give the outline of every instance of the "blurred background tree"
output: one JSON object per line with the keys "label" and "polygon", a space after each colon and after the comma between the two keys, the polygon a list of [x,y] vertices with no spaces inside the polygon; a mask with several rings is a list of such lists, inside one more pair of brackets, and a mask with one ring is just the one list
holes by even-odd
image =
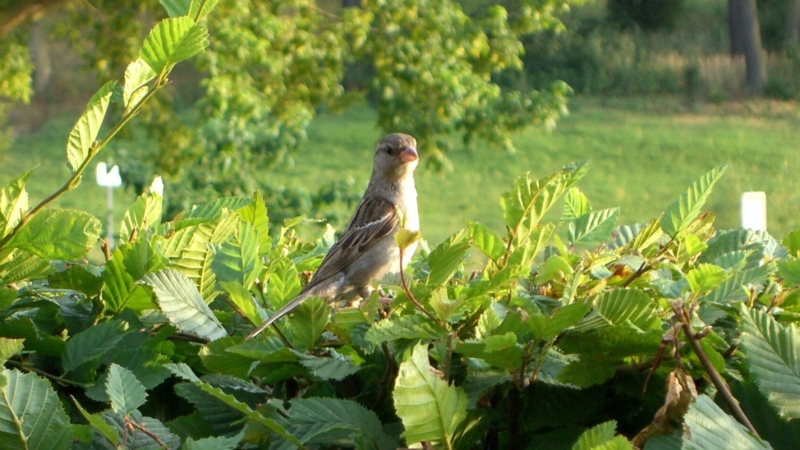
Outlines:
{"label": "blurred background tree", "polygon": [[[377,108],[380,130],[410,132],[426,143],[427,162],[446,168],[451,135],[458,134],[468,142],[478,139],[511,149],[509,132],[538,124],[552,125],[565,108],[568,87],[555,81],[536,89],[515,90],[499,85],[494,78],[506,71],[522,71],[520,37],[542,29],[561,26],[556,14],[566,9],[570,0],[522,1],[501,5],[488,2],[472,5],[472,17],[455,1],[367,0],[360,2],[289,0],[274,1],[222,0],[208,26],[214,38],[212,47],[194,67],[177,72],[181,86],[142,112],[146,117],[127,136],[132,145],[116,149],[115,160],[121,165],[126,183],[140,191],[156,172],[168,177],[171,211],[176,213],[204,196],[245,195],[260,187],[281,197],[306,196],[282,204],[290,212],[304,213],[331,198],[351,200],[359,195],[350,184],[330,186],[310,195],[259,184],[251,175],[257,171],[294,163],[294,152],[305,139],[306,130],[319,110],[340,111],[352,103],[368,101]],[[77,53],[87,76],[102,80],[119,75],[138,50],[141,20],[155,22],[163,10],[156,0],[30,1],[1,0],[0,9],[2,31],[0,82],[8,101],[28,101],[33,89],[45,105],[66,94],[51,75],[51,36],[69,43],[69,51]]]}

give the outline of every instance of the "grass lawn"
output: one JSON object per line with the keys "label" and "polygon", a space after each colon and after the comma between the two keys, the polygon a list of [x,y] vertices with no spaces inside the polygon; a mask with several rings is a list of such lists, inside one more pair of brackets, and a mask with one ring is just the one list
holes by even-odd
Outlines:
{"label": "grass lawn", "polygon": [[[430,243],[437,243],[462,227],[465,219],[482,221],[500,233],[503,227],[499,196],[517,176],[529,170],[534,177],[544,176],[571,162],[590,158],[593,167],[578,186],[587,194],[595,209],[621,206],[621,223],[629,224],[654,218],[692,182],[716,165],[727,164],[728,168],[705,208],[718,214],[718,228],[737,227],[739,196],[746,190],[767,192],[769,231],[779,239],[800,225],[800,108],[797,104],[761,101],[721,106],[709,105],[689,110],[673,99],[575,99],[571,104],[571,115],[559,122],[554,131],[533,130],[513,136],[518,152],[512,155],[496,149],[459,148],[450,155],[454,170],[443,174],[432,171],[424,165],[425,142],[418,143],[423,162],[417,172],[423,231]],[[357,107],[340,116],[321,114],[308,132],[308,141],[295,156],[294,164],[263,175],[277,184],[300,186],[310,190],[329,181],[350,177],[364,187],[370,173],[373,145],[382,134],[374,127],[374,113],[366,107]],[[66,138],[76,116],[51,119],[38,133],[20,137],[5,154],[0,154],[0,183],[4,184],[28,168],[40,164],[30,182],[31,203],[37,202],[68,178],[63,158]],[[103,218],[105,214],[105,191],[94,183],[94,174],[89,172],[81,186],[58,202],[58,206],[85,209]],[[133,199],[130,192],[116,191],[116,219]]]}

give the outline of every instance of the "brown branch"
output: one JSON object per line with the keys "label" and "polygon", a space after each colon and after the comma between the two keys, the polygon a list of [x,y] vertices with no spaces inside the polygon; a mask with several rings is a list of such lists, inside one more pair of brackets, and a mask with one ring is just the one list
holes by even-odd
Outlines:
{"label": "brown branch", "polygon": [[403,256],[404,252],[403,249],[400,249],[399,256],[400,274],[401,284],[405,292],[412,303],[432,320],[441,327],[447,330],[447,328],[434,316],[421,305],[410,291],[407,285],[404,274],[403,263]]}
{"label": "brown branch", "polygon": [[136,428],[148,436],[156,442],[159,446],[163,447],[167,447],[165,443],[155,434],[148,430],[143,426],[131,420],[127,417],[125,417],[126,425],[130,427]]}
{"label": "brown branch", "polygon": [[39,19],[49,10],[57,8],[74,0],[40,0],[35,2],[21,1],[13,2],[7,13],[0,15],[0,22],[3,22],[0,26],[0,40],[4,39],[7,35],[19,27],[35,21]]}
{"label": "brown branch", "polygon": [[684,332],[690,345],[697,356],[706,372],[722,398],[735,418],[757,437],[759,436],[757,432],[741,408],[738,402],[732,394],[726,382],[716,370],[704,350],[691,324],[691,319],[684,307],[682,301],[678,300],[671,303],[671,306],[676,316],[681,323]]}

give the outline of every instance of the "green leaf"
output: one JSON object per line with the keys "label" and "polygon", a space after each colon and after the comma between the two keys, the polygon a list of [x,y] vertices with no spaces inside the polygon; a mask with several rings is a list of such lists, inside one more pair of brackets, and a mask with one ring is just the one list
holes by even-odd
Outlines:
{"label": "green leaf", "polygon": [[561,222],[570,222],[582,216],[589,214],[592,210],[591,206],[588,199],[585,194],[582,193],[578,187],[572,187],[566,192],[564,208],[561,218]]}
{"label": "green leaf", "polygon": [[217,250],[210,268],[214,271],[218,282],[234,281],[249,289],[261,270],[261,260],[259,256],[259,240],[258,233],[252,225],[241,220],[238,225],[238,232],[225,241]]}
{"label": "green leaf", "polygon": [[398,441],[383,431],[383,425],[375,414],[354,401],[329,398],[310,398],[306,399],[296,399],[290,402],[290,409],[281,409],[281,413],[286,416],[286,429],[303,443],[308,445],[321,444],[348,447],[361,438],[365,439],[369,444],[368,448],[383,449],[389,449],[398,448]]}
{"label": "green leaf", "polygon": [[24,213],[28,210],[28,194],[25,188],[27,181],[35,169],[31,169],[13,180],[5,187],[0,190],[0,238],[5,237],[19,222],[22,218]]}
{"label": "green leaf", "polygon": [[619,208],[605,209],[583,215],[571,222],[569,226],[569,242],[572,244],[593,244],[607,240],[615,226],[620,212]]}
{"label": "green leaf", "polygon": [[0,365],[3,365],[8,359],[22,351],[24,347],[23,339],[9,339],[0,337]]}
{"label": "green leaf", "polygon": [[306,349],[312,349],[317,339],[322,333],[327,325],[330,321],[330,308],[327,302],[318,297],[310,297],[300,304],[296,311],[287,318],[291,326],[295,344]]}
{"label": "green leaf", "polygon": [[726,278],[724,282],[709,293],[699,299],[698,302],[707,302],[728,303],[739,300],[746,300],[749,294],[745,291],[744,286],[752,283],[761,283],[765,281],[770,272],[770,265],[764,265],[749,269],[736,272],[731,276]]}
{"label": "green leaf", "polygon": [[104,420],[98,415],[90,413],[83,408],[73,396],[72,399],[78,410],[94,429],[98,430],[109,442],[116,444],[120,442],[120,437],[115,428]]}
{"label": "green leaf", "polygon": [[235,310],[242,315],[253,324],[259,324],[262,320],[255,302],[252,297],[250,291],[240,284],[232,281],[230,282],[220,282],[219,285],[228,294],[227,297]]}
{"label": "green leaf", "polygon": [[750,368],[760,389],[783,418],[790,420],[800,417],[800,336],[795,324],[782,325],[775,321],[769,314],[742,306],[742,342],[747,364]]}
{"label": "green leaf", "polygon": [[100,235],[102,228],[100,221],[90,214],[82,211],[68,210],[53,208],[45,208],[37,213],[7,244],[6,248],[19,248],[46,259],[65,260],[82,258],[97,241]]}
{"label": "green leaf", "polygon": [[94,144],[102,124],[113,92],[116,85],[116,81],[111,81],[102,86],[93,96],[90,100],[85,111],[74,126],[70,133],[66,149],[67,157],[67,164],[71,173],[76,173],[80,167],[90,156],[90,150]]}
{"label": "green leaf", "polygon": [[49,449],[58,450],[71,448],[72,434],[71,425],[58,396],[48,381],[33,374],[5,369],[2,374],[5,382],[0,388],[0,442],[4,449]]}
{"label": "green leaf", "polygon": [[788,234],[782,241],[782,243],[787,249],[792,256],[796,257],[800,257],[800,229],[796,229]]}
{"label": "green leaf", "polygon": [[138,58],[128,65],[125,72],[125,80],[123,90],[123,104],[127,112],[134,107],[142,100],[150,89],[145,85],[157,75],[148,64],[142,58]]}
{"label": "green leaf", "polygon": [[594,310],[581,321],[574,329],[579,330],[586,330],[595,329],[622,324],[628,322],[639,329],[644,330],[660,328],[660,320],[656,317],[655,302],[642,291],[635,289],[628,289],[616,288],[602,293],[594,302]]}
{"label": "green leaf", "polygon": [[705,395],[699,395],[691,406],[684,418],[686,430],[683,448],[693,450],[725,450],[737,448],[756,449],[772,449],[769,444],[755,437],[742,425],[717,406],[712,399]]}
{"label": "green leaf", "polygon": [[[202,18],[210,12],[217,4],[219,0],[208,0],[204,2],[200,0],[160,0],[160,2],[167,11],[170,17],[188,16],[194,19],[195,17]],[[198,11],[202,4],[203,9],[198,16]]]}
{"label": "green leaf", "polygon": [[695,294],[711,290],[723,283],[727,277],[727,273],[720,267],[710,264],[703,264],[701,263],[687,273],[685,277],[691,290]]}
{"label": "green leaf", "polygon": [[589,310],[589,306],[583,302],[577,302],[557,309],[552,316],[536,315],[531,315],[526,323],[534,334],[534,340],[549,340],[554,338],[568,328],[580,321]]}
{"label": "green leaf", "polygon": [[183,445],[181,446],[181,450],[233,450],[237,448],[243,437],[243,431],[233,436],[228,437],[224,436],[202,438],[197,440],[192,439],[191,437],[187,438]]}
{"label": "green leaf", "polygon": [[227,336],[227,333],[201,296],[195,285],[182,273],[172,269],[165,269],[144,277],[143,281],[152,287],[157,299],[160,308],[170,321],[181,331],[212,340],[218,339]]}
{"label": "green leaf", "polygon": [[800,259],[786,259],[778,261],[778,274],[784,281],[784,286],[789,287],[800,286]]}
{"label": "green leaf", "polygon": [[470,245],[469,240],[469,232],[466,228],[458,232],[437,246],[427,257],[427,261],[430,268],[430,272],[427,282],[432,287],[439,286],[448,281],[453,275],[465,257]]}
{"label": "green leaf", "polygon": [[562,194],[584,176],[588,168],[588,162],[582,161],[566,167],[562,171],[536,181],[532,181],[528,174],[518,177],[513,183],[510,190],[501,196],[501,205],[503,209],[505,222],[519,243],[526,241],[530,234],[539,223],[544,215]]}
{"label": "green leaf", "polygon": [[584,432],[572,448],[572,450],[591,450],[595,449],[610,450],[624,449],[629,450],[633,448],[631,443],[621,436],[615,436],[616,421],[612,420],[596,426]]}
{"label": "green leaf", "polygon": [[720,179],[727,166],[722,165],[710,171],[697,181],[691,185],[689,189],[678,199],[668,206],[661,220],[661,226],[664,232],[670,236],[675,237],[684,230],[697,218],[709,195],[715,183]]}
{"label": "green leaf", "polygon": [[166,19],[158,23],[150,32],[146,38],[139,55],[152,69],[159,76],[170,71],[176,63],[190,58],[204,51],[208,44],[208,32],[205,28],[194,23],[191,17],[182,16]]}
{"label": "green leaf", "polygon": [[120,240],[124,242],[129,242],[135,229],[139,233],[144,233],[157,227],[161,224],[163,200],[159,194],[140,195],[132,206],[126,212],[123,219],[120,230]]}
{"label": "green leaf", "polygon": [[663,232],[658,219],[654,219],[642,228],[630,244],[629,247],[632,250],[641,252],[642,251],[658,241],[663,236]]}
{"label": "green leaf", "polygon": [[0,262],[0,286],[3,286],[18,282],[41,277],[52,271],[53,267],[47,260],[20,250],[14,250],[4,262]]}
{"label": "green leaf", "polygon": [[466,417],[466,410],[468,399],[463,389],[450,385],[435,375],[428,362],[427,344],[418,344],[414,348],[410,358],[400,364],[393,394],[393,398],[397,414],[401,419],[405,428],[403,435],[408,445],[424,441],[440,442],[447,448],[451,448],[452,439],[459,425]]}
{"label": "green leaf", "polygon": [[[137,284],[137,279],[129,272],[133,272],[141,278],[147,270],[147,260],[143,261],[128,256],[137,254],[133,246],[128,244],[117,248],[112,252],[112,257],[106,264],[102,276],[104,282],[103,291],[103,301],[112,312],[118,313],[127,308],[138,312],[147,309],[157,309],[152,296],[144,286]],[[147,241],[142,240],[135,246],[148,251]],[[133,259],[139,261],[134,268]]]}
{"label": "green leaf", "polygon": [[404,250],[408,248],[408,247],[422,239],[422,234],[418,231],[413,231],[403,228],[395,232],[394,239],[399,249]]}
{"label": "green leaf", "polygon": [[295,297],[300,292],[301,287],[297,269],[293,262],[287,259],[281,259],[278,263],[274,265],[268,279],[268,290],[266,296],[272,307],[276,310],[283,306]]}
{"label": "green leaf", "polygon": [[267,254],[271,250],[272,242],[269,230],[269,220],[267,208],[260,192],[256,191],[253,197],[253,202],[235,211],[243,221],[253,225],[258,235],[259,241],[259,255]]}
{"label": "green leaf", "polygon": [[301,365],[310,371],[312,375],[323,380],[341,380],[350,375],[360,370],[360,367],[354,365],[351,359],[338,353],[334,349],[329,349],[326,356],[320,356],[308,355],[304,353],[295,352]]}
{"label": "green leaf", "polygon": [[65,350],[62,356],[62,365],[66,373],[69,372],[90,361],[103,355],[112,350],[116,347],[126,334],[125,329],[125,323],[120,321],[106,321],[90,327],[74,336],[67,341]]}
{"label": "green leaf", "polygon": [[126,415],[145,403],[147,395],[144,387],[141,383],[131,371],[116,364],[110,364],[108,371],[108,376],[106,382],[106,391],[111,401],[111,409],[118,414]]}
{"label": "green leaf", "polygon": [[496,262],[506,251],[506,245],[503,240],[484,225],[478,222],[467,221],[467,226],[472,244],[492,260]]}
{"label": "green leaf", "polygon": [[405,316],[396,316],[373,323],[365,336],[368,342],[378,345],[384,342],[393,342],[400,339],[439,339],[445,335],[446,331],[433,323],[426,317],[419,315],[407,315]]}

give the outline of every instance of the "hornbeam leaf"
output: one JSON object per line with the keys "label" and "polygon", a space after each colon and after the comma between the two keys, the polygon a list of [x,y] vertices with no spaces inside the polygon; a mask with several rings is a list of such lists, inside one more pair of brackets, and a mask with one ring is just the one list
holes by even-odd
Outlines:
{"label": "hornbeam leaf", "polygon": [[70,133],[67,145],[67,164],[71,173],[75,173],[89,156],[90,150],[94,144],[106,113],[116,82],[112,81],[102,86],[94,95],[90,100],[85,111],[74,126]]}
{"label": "hornbeam leaf", "polygon": [[700,179],[691,185],[689,189],[680,197],[668,206],[661,220],[661,226],[664,232],[668,235],[674,237],[684,230],[697,218],[709,195],[715,183],[720,179],[726,168],[724,165],[711,170]]}
{"label": "hornbeam leaf", "polygon": [[427,344],[420,344],[414,347],[411,357],[400,365],[393,393],[393,398],[397,414],[402,420],[405,430],[403,434],[408,445],[424,441],[431,441],[444,444],[446,448],[450,448],[453,437],[460,423],[466,418],[467,396],[462,388],[456,387],[435,375],[428,360]]}
{"label": "hornbeam leaf", "polygon": [[0,388],[0,444],[3,449],[44,449],[65,450],[71,448],[72,434],[72,427],[58,396],[48,381],[34,374],[5,369],[2,374],[4,382]]}
{"label": "hornbeam leaf", "polygon": [[754,436],[742,425],[716,405],[712,399],[705,395],[699,395],[684,417],[686,432],[682,449],[699,450],[726,450],[735,448],[759,450],[773,448],[767,443]]}
{"label": "hornbeam leaf", "polygon": [[227,336],[227,333],[203,299],[195,284],[187,277],[179,271],[172,269],[165,269],[143,277],[143,281],[152,287],[160,307],[169,320],[173,323],[182,331],[206,338],[212,341]]}
{"label": "hornbeam leaf", "polygon": [[46,208],[35,214],[8,243],[7,248],[18,248],[46,259],[65,260],[82,258],[86,253],[97,241],[100,235],[102,227],[100,221],[87,212],[52,208]]}
{"label": "hornbeam leaf", "polygon": [[155,73],[160,75],[171,70],[174,65],[183,60],[188,59],[204,51],[208,44],[208,32],[205,28],[194,23],[191,17],[184,16],[165,19],[158,23],[150,32],[146,38],[139,55],[152,69]]}
{"label": "hornbeam leaf", "polygon": [[130,370],[116,364],[111,364],[108,370],[108,376],[106,382],[106,391],[111,401],[111,409],[115,412],[119,414],[125,415],[135,410],[140,406],[145,403],[147,395],[143,385]]}
{"label": "hornbeam leaf", "polygon": [[746,360],[760,389],[783,418],[790,420],[800,417],[800,336],[795,324],[783,325],[774,320],[769,314],[742,306],[743,332],[741,337]]}

